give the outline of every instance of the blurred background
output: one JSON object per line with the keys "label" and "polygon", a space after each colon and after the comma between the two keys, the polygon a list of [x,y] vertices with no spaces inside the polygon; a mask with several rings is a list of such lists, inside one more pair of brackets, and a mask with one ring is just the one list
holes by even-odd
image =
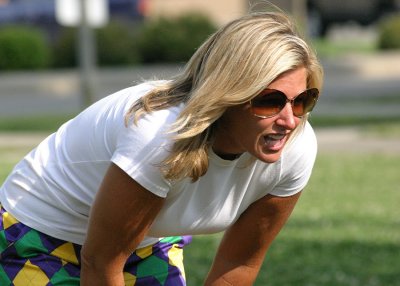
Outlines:
{"label": "blurred background", "polygon": [[[276,0],[271,2],[294,16],[301,31],[316,50],[325,70],[325,82],[321,97],[310,119],[315,128],[319,144],[319,154],[310,183],[292,217],[270,250],[256,285],[317,285],[400,286],[400,209],[400,68],[400,0]],[[253,0],[0,0],[0,180],[2,181],[16,162],[42,139],[91,103],[111,93],[147,79],[168,79],[177,74],[199,45],[218,27],[252,10],[267,10],[273,8],[265,1]],[[201,285],[213,258],[220,235],[196,238],[186,252],[188,285]]]}
{"label": "blurred background", "polygon": [[[140,80],[152,77],[170,77],[178,71],[204,39],[219,26],[252,10],[272,9],[264,0],[221,0],[217,1],[193,0],[87,0],[88,4],[81,22],[75,18],[81,15],[80,0],[0,0],[0,117],[54,113],[58,115],[76,113],[91,102]],[[277,0],[271,2],[294,15],[304,35],[310,39],[317,50],[326,72],[325,88],[315,114],[329,119],[337,116],[398,117],[400,104],[398,97],[400,73],[400,4],[400,0],[339,1],[319,0]],[[91,23],[91,17],[97,18],[97,23]]]}

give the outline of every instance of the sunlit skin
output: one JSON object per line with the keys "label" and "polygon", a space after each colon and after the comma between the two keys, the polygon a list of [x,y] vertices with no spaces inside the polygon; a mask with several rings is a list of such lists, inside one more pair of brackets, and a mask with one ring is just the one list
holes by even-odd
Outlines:
{"label": "sunlit skin", "polygon": [[[229,158],[236,154],[248,152],[261,161],[268,163],[276,162],[280,157],[284,147],[291,133],[300,123],[302,119],[293,115],[292,108],[289,102],[276,116],[268,118],[260,118],[253,115],[250,109],[250,104],[246,103],[228,109],[221,118],[218,127],[217,136],[213,146],[214,152],[222,157]],[[284,73],[271,83],[268,88],[279,90],[285,93],[290,100],[302,92],[307,89],[307,73],[305,68],[302,67],[297,69]]]}

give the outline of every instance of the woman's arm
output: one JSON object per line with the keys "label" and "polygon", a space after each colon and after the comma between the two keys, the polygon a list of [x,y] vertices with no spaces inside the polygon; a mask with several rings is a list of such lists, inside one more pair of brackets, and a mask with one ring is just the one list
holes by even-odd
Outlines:
{"label": "woman's arm", "polygon": [[244,212],[235,224],[226,231],[220,245],[209,274],[204,285],[210,285],[214,286],[221,285],[252,285],[256,278],[265,256],[266,252],[274,239],[284,225],[291,213],[301,193],[297,194],[289,197],[279,197],[271,195],[267,195],[254,203]]}
{"label": "woman's arm", "polygon": [[101,185],[90,214],[89,224],[87,237],[82,249],[81,256],[82,265],[81,270],[81,285],[110,285],[115,286],[124,285],[123,272],[123,268],[128,258],[144,237],[154,219],[159,212],[163,204],[164,199],[157,196],[148,191],[131,178],[115,164],[111,164],[107,172]]}

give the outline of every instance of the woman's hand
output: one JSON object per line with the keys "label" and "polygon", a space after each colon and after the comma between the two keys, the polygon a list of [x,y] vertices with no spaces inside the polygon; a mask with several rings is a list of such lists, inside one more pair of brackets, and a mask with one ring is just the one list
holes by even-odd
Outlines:
{"label": "woman's hand", "polygon": [[301,193],[297,194],[289,197],[280,197],[267,195],[254,203],[243,213],[235,224],[226,231],[220,245],[209,274],[204,285],[210,285],[214,286],[221,285],[253,285],[264,259],[266,252],[274,239],[284,225],[291,213]]}
{"label": "woman's hand", "polygon": [[123,277],[123,268],[128,258],[142,240],[147,232],[150,226],[162,207],[164,199],[153,194],[141,186],[116,165],[112,163],[104,178],[91,210],[87,237],[82,249],[81,256],[81,285],[110,285],[114,286],[121,285],[125,285]]}

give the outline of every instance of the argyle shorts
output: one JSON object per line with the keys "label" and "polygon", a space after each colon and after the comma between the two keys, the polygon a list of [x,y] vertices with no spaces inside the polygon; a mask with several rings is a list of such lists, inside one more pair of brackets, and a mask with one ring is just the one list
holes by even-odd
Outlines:
{"label": "argyle shorts", "polygon": [[[80,245],[58,239],[35,230],[21,223],[0,206],[0,286],[49,286],[53,285],[72,286],[79,286],[80,280]],[[157,243],[137,250],[129,258],[124,268],[125,286],[151,286],[155,285],[170,286],[186,285],[183,263],[183,247],[192,241],[190,236],[166,237]]]}

